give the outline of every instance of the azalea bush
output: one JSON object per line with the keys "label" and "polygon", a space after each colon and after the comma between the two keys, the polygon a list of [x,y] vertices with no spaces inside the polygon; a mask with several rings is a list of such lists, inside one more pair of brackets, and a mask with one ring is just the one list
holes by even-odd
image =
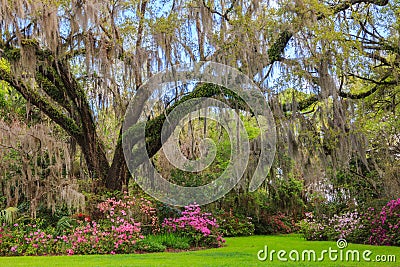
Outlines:
{"label": "azalea bush", "polygon": [[110,228],[99,225],[95,221],[83,223],[77,227],[71,232],[59,236],[55,234],[56,228],[49,228],[45,230],[40,229],[35,225],[15,225],[11,227],[0,228],[0,255],[54,255],[65,254],[69,255],[80,254],[100,254],[133,253],[135,250],[135,245],[138,239],[145,238],[140,235],[140,228],[138,223],[129,223],[120,221]]}
{"label": "azalea bush", "polygon": [[134,248],[136,243],[140,238],[144,238],[140,233],[140,223],[128,222],[120,218],[114,225],[110,227],[98,225],[96,222],[90,222],[85,225],[80,226],[75,229],[72,234],[60,236],[58,238],[61,244],[63,254],[67,253],[68,255],[81,254],[101,254],[132,253],[136,250]]}
{"label": "azalea bush", "polygon": [[251,217],[237,216],[234,215],[230,212],[224,212],[216,216],[217,222],[219,226],[219,230],[225,237],[234,236],[249,236],[254,234],[255,228],[254,224]]}
{"label": "azalea bush", "polygon": [[362,219],[359,213],[356,210],[352,212],[347,212],[340,215],[335,214],[330,218],[323,216],[320,218],[315,218],[311,212],[305,214],[305,219],[299,222],[300,231],[304,236],[308,240],[330,240],[347,239],[351,236],[359,229],[363,229]]}
{"label": "azalea bush", "polygon": [[48,227],[44,230],[40,228],[40,225],[25,224],[9,226],[4,225],[0,230],[0,255],[31,255],[64,254],[72,255],[77,254],[102,254],[133,253],[137,248],[136,244],[138,240],[143,239],[141,224],[149,225],[155,232],[157,229],[157,217],[151,202],[142,198],[137,199],[126,194],[119,200],[114,198],[110,198],[98,205],[99,211],[103,214],[103,218],[97,222],[92,220],[88,215],[80,213],[72,215],[71,217],[64,217],[57,223],[57,227]]}
{"label": "azalea bush", "polygon": [[219,231],[219,226],[215,218],[210,213],[206,213],[202,212],[199,205],[194,204],[192,205],[186,206],[180,217],[176,218],[169,218],[165,219],[162,225],[163,230],[167,232],[172,232],[189,238],[192,240],[192,244],[196,246],[214,247],[218,247],[222,245],[225,241],[222,237],[222,235]]}
{"label": "azalea bush", "polygon": [[305,213],[305,219],[299,222],[300,231],[307,240],[335,240],[343,238],[350,242],[377,245],[389,245],[400,246],[400,237],[399,233],[400,223],[400,197],[399,199],[390,201],[382,208],[380,212],[376,212],[374,208],[370,207],[364,211],[359,213],[358,211],[347,212],[340,215],[334,215],[330,218],[323,216],[319,218],[315,218],[312,213]]}
{"label": "azalea bush", "polygon": [[258,218],[254,220],[255,228],[255,234],[285,234],[294,232],[297,230],[297,226],[295,220],[291,217],[283,213],[279,212],[275,214],[271,214],[267,212],[261,212]]}
{"label": "azalea bush", "polygon": [[155,205],[151,201],[144,198],[143,197],[137,198],[135,196],[131,196],[126,193],[125,192],[123,198],[118,200],[115,198],[110,198],[103,202],[98,204],[98,208],[103,215],[104,213],[104,218],[105,219],[101,220],[102,224],[108,225],[111,227],[126,223],[139,222],[141,227],[147,228],[148,232],[155,233],[159,231],[158,221],[158,217],[156,211]]}
{"label": "azalea bush", "polygon": [[400,246],[400,198],[389,201],[382,209],[378,216],[372,222],[371,237],[370,235],[369,242],[370,244],[379,245],[389,245]]}
{"label": "azalea bush", "polygon": [[[224,241],[218,229],[218,224],[211,214],[202,212],[198,205],[189,206],[176,218],[165,219],[162,225],[158,225],[158,216],[153,202],[144,198],[138,198],[124,194],[122,199],[110,198],[98,204],[97,209],[102,216],[95,221],[91,219],[89,215],[82,213],[75,214],[68,217],[64,216],[59,221],[56,226],[50,226],[45,224],[39,219],[24,223],[9,225],[4,223],[0,228],[0,256],[32,255],[55,255],[98,254],[118,254],[133,253],[137,251],[146,252],[158,252],[167,249],[176,249],[185,250],[193,246],[215,247],[220,246]],[[147,237],[143,232],[143,227],[147,227],[149,233]],[[159,232],[161,227],[164,232]]]}
{"label": "azalea bush", "polygon": [[29,224],[25,225],[16,223],[15,225],[9,226],[3,225],[3,227],[0,227],[0,256],[15,255],[41,255],[54,254],[55,251],[58,251],[57,244],[58,239],[54,238],[53,234],[51,230],[45,231],[41,229],[35,224]]}
{"label": "azalea bush", "polygon": [[328,240],[347,239],[353,233],[358,229],[364,228],[364,225],[362,223],[361,217],[357,210],[351,212],[349,211],[340,215],[335,215],[328,220],[328,226],[327,228],[328,232]]}
{"label": "azalea bush", "polygon": [[70,255],[77,254],[110,254],[133,253],[137,248],[137,241],[145,238],[143,237],[141,225],[151,226],[155,232],[157,229],[157,217],[152,202],[143,198],[136,198],[125,193],[122,199],[109,198],[105,201],[98,204],[98,210],[103,214],[103,218],[98,222],[90,221],[90,217],[84,216],[77,216],[84,219],[83,223],[74,229],[72,233],[57,237],[63,242],[61,250]]}
{"label": "azalea bush", "polygon": [[326,224],[320,221],[315,218],[312,212],[307,212],[309,213],[305,213],[305,219],[301,220],[298,224],[298,225],[300,229],[300,233],[302,233],[306,240],[328,240],[328,238],[326,228],[327,228]]}

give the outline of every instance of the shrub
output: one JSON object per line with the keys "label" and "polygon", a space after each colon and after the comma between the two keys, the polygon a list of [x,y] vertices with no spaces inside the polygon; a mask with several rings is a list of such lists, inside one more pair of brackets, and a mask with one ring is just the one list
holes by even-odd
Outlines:
{"label": "shrub", "polygon": [[400,223],[400,197],[399,199],[390,201],[381,209],[380,213],[377,214],[374,208],[370,207],[365,211],[359,214],[357,211],[349,212],[339,215],[335,215],[331,218],[324,217],[318,220],[314,218],[312,213],[306,213],[306,218],[299,223],[300,231],[307,240],[335,240],[341,238],[345,238],[348,242],[363,243],[367,243],[375,245],[391,245],[400,246],[400,237],[399,233]]}
{"label": "shrub", "polygon": [[85,224],[87,225],[76,227],[72,234],[57,237],[64,242],[63,246],[63,251],[70,255],[77,254],[98,254],[133,253],[134,249],[133,248],[139,238],[144,238],[140,234],[140,224],[133,221],[129,222],[119,218],[111,228],[107,227],[101,227],[95,221]]}
{"label": "shrub", "polygon": [[306,218],[299,223],[300,231],[304,236],[308,240],[335,240],[343,238],[350,240],[350,239],[354,240],[356,231],[364,228],[362,218],[357,211],[352,211],[354,212],[349,212],[338,215],[335,214],[332,218],[323,217],[320,219],[316,219],[311,212],[305,214]]}
{"label": "shrub", "polygon": [[153,241],[149,239],[144,239],[139,241],[138,241],[135,246],[135,250],[137,250],[147,252],[161,252],[165,251],[166,248],[167,247],[158,242]]}
{"label": "shrub", "polygon": [[92,221],[89,216],[83,214],[79,214],[72,216],[80,225],[74,229],[72,233],[63,235],[58,237],[63,242],[61,250],[70,255],[75,254],[105,254],[128,253],[133,253],[136,242],[144,237],[141,233],[141,222],[150,222],[152,226],[157,224],[157,218],[155,215],[155,211],[150,202],[142,198],[138,199],[125,193],[123,199],[110,198],[103,202],[98,204],[98,209],[105,217],[98,222]]}
{"label": "shrub", "polygon": [[132,221],[141,222],[141,227],[149,227],[151,232],[155,233],[158,232],[158,219],[156,211],[154,204],[150,201],[144,198],[135,198],[134,196],[130,196],[125,193],[123,199],[118,200],[114,198],[110,198],[103,202],[98,205],[99,210],[104,214],[106,219],[102,222],[111,226],[112,226],[118,218],[122,218],[126,221]]}
{"label": "shrub", "polygon": [[256,222],[254,223],[255,225],[255,233],[258,234],[271,234],[286,233],[290,233],[297,230],[297,228],[296,224],[292,218],[282,213],[278,213],[274,215],[262,212],[260,216]]}
{"label": "shrub", "polygon": [[359,227],[355,229],[350,233],[346,236],[347,241],[355,243],[367,244],[369,243],[369,239],[371,235],[372,227],[373,226],[372,222],[377,215],[375,209],[371,207],[370,207],[365,211],[361,213],[360,214],[360,225],[363,227]]}
{"label": "shrub", "polygon": [[104,202],[99,204],[99,210],[103,213],[105,218],[99,222],[93,221],[86,215],[82,214],[73,215],[72,218],[64,217],[59,220],[56,228],[52,227],[47,227],[44,231],[39,228],[44,225],[43,220],[37,220],[39,225],[33,224],[27,224],[21,225],[15,224],[11,227],[5,227],[1,228],[0,251],[1,255],[35,255],[58,254],[98,254],[133,253],[136,242],[144,237],[141,234],[141,224],[133,218],[144,218],[148,219],[155,225],[157,218],[149,202],[143,199],[136,199],[126,195],[123,200],[108,199]]}
{"label": "shrub", "polygon": [[164,233],[166,234],[150,235],[145,238],[147,241],[151,241],[156,243],[160,243],[168,248],[177,249],[182,249],[182,250],[191,248],[190,247],[191,238],[180,236],[174,233]]}
{"label": "shrub", "polygon": [[400,197],[396,200],[392,200],[387,203],[382,209],[378,217],[373,220],[372,223],[371,235],[369,239],[369,244],[380,245],[391,245],[400,246],[400,234],[399,236],[400,228]]}
{"label": "shrub", "polygon": [[17,223],[10,227],[6,227],[0,228],[0,255],[44,255],[53,254],[54,251],[57,251],[57,240],[54,236],[52,232],[53,229],[47,230],[42,230],[35,225],[27,224],[28,225],[17,224]]}
{"label": "shrub", "polygon": [[254,234],[255,228],[251,217],[234,216],[231,212],[225,212],[215,217],[217,218],[217,222],[219,226],[219,230],[223,235],[224,236],[249,236]]}
{"label": "shrub", "polygon": [[327,229],[328,231],[327,235],[329,240],[346,239],[357,229],[361,229],[365,226],[361,222],[361,218],[357,210],[352,212],[347,212],[339,216],[335,214],[332,218],[328,220],[328,225]]}
{"label": "shrub", "polygon": [[300,233],[302,233],[306,240],[328,240],[328,237],[326,233],[326,227],[327,227],[324,223],[317,221],[313,215],[314,214],[310,212],[305,214],[306,218],[300,221],[298,225],[300,229]]}
{"label": "shrub", "polygon": [[198,205],[194,204],[192,205],[186,206],[184,210],[179,218],[171,218],[165,219],[162,225],[164,231],[169,232],[175,232],[179,235],[190,238],[193,245],[197,246],[216,247],[220,247],[225,240],[223,239],[221,234],[218,230],[218,225],[215,218],[214,219],[210,213],[203,213]]}

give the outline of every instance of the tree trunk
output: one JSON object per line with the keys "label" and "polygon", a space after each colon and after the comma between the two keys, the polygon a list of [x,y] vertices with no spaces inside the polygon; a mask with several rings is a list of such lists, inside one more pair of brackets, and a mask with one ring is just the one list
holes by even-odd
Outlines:
{"label": "tree trunk", "polygon": [[122,128],[121,128],[118,141],[117,140],[117,145],[114,154],[113,161],[109,169],[107,177],[105,177],[104,181],[106,188],[114,190],[122,190],[124,186],[127,187],[130,177],[130,173],[126,164],[122,144]]}

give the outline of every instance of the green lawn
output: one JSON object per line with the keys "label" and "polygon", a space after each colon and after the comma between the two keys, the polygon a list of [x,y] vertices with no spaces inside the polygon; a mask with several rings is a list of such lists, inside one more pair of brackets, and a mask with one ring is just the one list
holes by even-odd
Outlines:
{"label": "green lawn", "polygon": [[[0,267],[11,266],[66,266],[70,267],[81,266],[176,266],[240,266],[244,267],[249,266],[364,266],[400,266],[400,247],[383,247],[349,244],[345,250],[359,250],[362,258],[362,252],[366,250],[373,251],[369,257],[372,262],[366,262],[361,259],[361,262],[330,261],[327,253],[324,262],[312,262],[308,261],[298,262],[279,262],[275,253],[272,263],[269,259],[265,261],[259,261],[257,258],[258,251],[264,249],[264,245],[268,245],[268,250],[286,250],[288,254],[291,250],[295,249],[300,252],[300,260],[302,250],[315,250],[318,259],[322,250],[328,250],[330,246],[333,250],[338,249],[335,242],[313,242],[305,241],[298,235],[283,235],[279,236],[259,236],[232,238],[227,238],[226,246],[222,248],[188,252],[172,253],[139,254],[127,255],[103,255],[81,256],[65,256],[17,257],[0,257]],[[385,263],[373,261],[376,255],[395,255],[397,262]]]}

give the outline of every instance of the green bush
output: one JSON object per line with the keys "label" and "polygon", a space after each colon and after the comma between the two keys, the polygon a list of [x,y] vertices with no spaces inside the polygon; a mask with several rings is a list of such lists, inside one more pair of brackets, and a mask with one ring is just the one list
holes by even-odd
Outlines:
{"label": "green bush", "polygon": [[176,234],[172,233],[166,233],[164,234],[147,236],[145,239],[152,242],[159,243],[167,247],[167,248],[178,249],[182,249],[182,250],[191,248],[190,247],[191,238],[180,236]]}
{"label": "green bush", "polygon": [[166,250],[166,246],[165,246],[160,243],[153,241],[149,239],[143,239],[138,241],[137,241],[135,245],[135,250],[137,250],[147,252],[162,252]]}
{"label": "green bush", "polygon": [[235,216],[231,213],[227,212],[225,212],[215,217],[219,226],[219,230],[222,234],[222,235],[227,237],[238,236],[249,236],[254,234],[255,228],[251,217]]}

